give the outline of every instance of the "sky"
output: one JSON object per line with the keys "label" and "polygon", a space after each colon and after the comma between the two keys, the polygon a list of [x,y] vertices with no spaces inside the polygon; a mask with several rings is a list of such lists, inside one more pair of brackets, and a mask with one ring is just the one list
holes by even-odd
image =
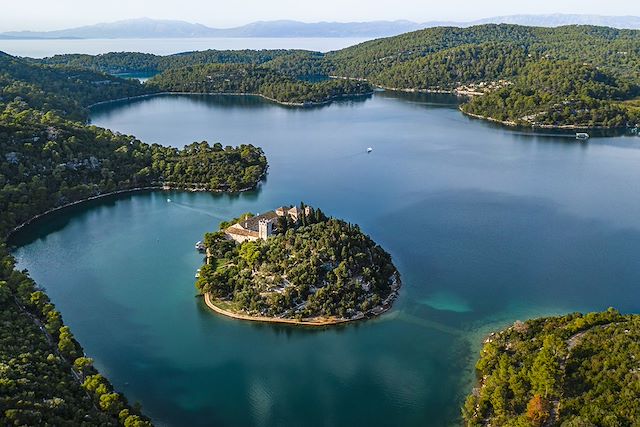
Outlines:
{"label": "sky", "polygon": [[335,21],[339,22],[405,19],[420,22],[437,20],[466,21],[501,15],[527,14],[569,13],[612,15],[640,15],[640,1],[628,0],[471,0],[324,0],[320,1],[288,0],[106,0],[101,0],[0,0],[0,31],[25,30],[52,30],[112,21],[144,17],[181,20],[195,22],[214,27],[232,27],[260,20],[292,19],[306,22]]}

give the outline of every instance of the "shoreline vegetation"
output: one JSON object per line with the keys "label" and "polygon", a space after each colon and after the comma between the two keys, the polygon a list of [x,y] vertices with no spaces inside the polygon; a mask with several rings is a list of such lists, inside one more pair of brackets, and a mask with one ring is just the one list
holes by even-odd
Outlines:
{"label": "shoreline vegetation", "polygon": [[301,107],[327,104],[342,97],[369,94],[376,88],[413,93],[451,93],[464,98],[460,111],[473,117],[507,126],[555,129],[637,129],[640,124],[640,52],[640,31],[590,26],[571,26],[548,28],[490,24],[466,28],[444,27],[432,28],[366,42],[337,51],[326,53],[295,50],[235,51],[206,51],[164,56],[129,53],[114,53],[102,55],[61,55],[33,61],[48,64],[63,64],[106,72],[141,71],[159,73],[144,84],[143,91],[224,94],[253,94],[280,104]]}
{"label": "shoreline vegetation", "polygon": [[0,152],[0,211],[0,315],[3,331],[0,343],[0,363],[12,367],[1,374],[5,390],[0,399],[3,419],[13,425],[59,425],[152,426],[151,420],[145,416],[138,404],[131,405],[94,366],[46,294],[25,271],[16,270],[15,260],[7,247],[7,240],[15,233],[37,220],[60,210],[101,198],[139,191],[168,190],[224,192],[236,193],[256,188],[266,175],[269,165],[262,149],[253,145],[225,146],[219,143],[195,142],[180,149],[142,142],[133,137],[87,124],[89,105],[125,98],[150,96],[149,90],[138,83],[84,70],[60,66],[50,67],[0,53]]}
{"label": "shoreline vegetation", "polygon": [[300,207],[283,207],[256,216],[246,214],[220,225],[220,232],[206,233],[201,250],[206,251],[206,264],[198,271],[196,287],[208,307],[220,314],[242,320],[310,326],[325,326],[372,318],[388,311],[397,297],[401,285],[399,275],[388,254],[360,231],[358,226],[325,216],[321,210],[300,204]]}
{"label": "shoreline vegetation", "polygon": [[468,427],[501,426],[546,426],[550,425],[579,426],[613,425],[626,426],[634,425],[640,417],[638,378],[640,354],[640,315],[623,315],[611,308],[604,312],[583,314],[577,313],[554,317],[542,317],[521,322],[517,321],[511,326],[486,337],[476,365],[477,382],[462,408],[463,423]]}
{"label": "shoreline vegetation", "polygon": [[[303,108],[321,106],[330,104],[335,101],[342,99],[354,99],[363,96],[370,96],[374,94],[375,90],[355,95],[338,95],[332,98],[322,102],[295,103],[285,102],[257,93],[236,93],[214,92],[210,93],[190,92],[174,92],[164,91],[116,99],[95,103],[86,108],[92,108],[96,106],[125,101],[148,98],[165,95],[200,95],[223,96],[254,96],[259,97],[283,106],[301,107]],[[570,130],[607,130],[626,129],[631,127],[625,125],[617,126],[595,126],[586,124],[564,125],[542,124],[524,124],[513,121],[503,120],[488,116],[473,113],[466,111],[461,104],[458,109],[462,114],[476,119],[499,124],[509,128],[520,127],[525,127],[535,129]],[[376,88],[383,89],[391,92],[437,94],[448,94],[456,96],[459,98],[479,96],[483,96],[487,93],[472,90],[458,89],[420,89],[387,87],[382,85],[372,85]],[[330,76],[331,78],[340,79],[347,79],[347,78],[335,76]]]}
{"label": "shoreline vegetation", "polygon": [[[95,195],[59,206],[50,209],[34,216],[18,225],[9,231],[4,238],[7,241],[11,240],[14,234],[18,232],[23,228],[53,213],[83,204],[88,202],[119,195],[138,192],[169,191],[200,192],[224,193],[229,191],[224,189],[213,190],[205,188],[206,183],[193,184],[194,187],[175,186],[165,184],[118,190]],[[239,189],[235,193],[240,193],[255,190],[266,175],[266,170],[265,174],[258,180],[254,186]]]}
{"label": "shoreline vegetation", "polygon": [[205,303],[210,309],[219,314],[234,319],[265,323],[271,323],[318,327],[335,325],[366,320],[379,316],[387,312],[391,309],[400,287],[399,281],[395,283],[395,293],[391,299],[387,301],[374,312],[373,310],[358,316],[351,318],[327,317],[323,317],[295,319],[261,316],[253,316],[228,310],[216,305],[216,303],[220,304],[222,301],[217,300],[208,292],[201,295]]}
{"label": "shoreline vegetation", "polygon": [[259,316],[252,316],[230,311],[216,305],[216,301],[214,301],[210,293],[205,293],[203,297],[205,304],[212,310],[217,313],[230,318],[249,321],[265,323],[291,324],[305,326],[328,326],[364,319],[364,317],[357,319],[320,318],[314,319],[300,319],[302,320]]}
{"label": "shoreline vegetation", "polygon": [[537,124],[525,125],[512,121],[502,120],[488,116],[484,116],[468,112],[461,107],[459,109],[461,113],[469,117],[499,124],[509,128],[521,127],[525,127],[533,129],[567,130],[607,130],[626,129],[626,126],[609,127],[582,125],[579,124],[575,125],[553,125]]}
{"label": "shoreline vegetation", "polygon": [[138,99],[151,98],[164,95],[199,95],[222,96],[252,96],[259,97],[283,106],[300,107],[304,108],[311,107],[321,106],[330,104],[335,101],[343,99],[349,99],[372,95],[374,91],[372,91],[355,94],[348,94],[336,95],[324,101],[316,102],[303,102],[299,103],[280,101],[274,98],[269,97],[259,93],[243,93],[221,92],[180,92],[164,91],[135,96],[116,99],[95,103],[86,108],[92,108],[96,106],[125,101],[130,101]]}
{"label": "shoreline vegetation", "polygon": [[155,76],[146,83],[149,87],[167,92],[181,93],[223,94],[238,95],[254,95],[286,106],[307,107],[325,105],[341,98],[367,95],[372,93],[373,89],[369,83],[361,81],[322,78],[317,81],[311,81],[295,78],[282,72],[263,66],[240,64],[204,64],[179,68],[169,69]]}
{"label": "shoreline vegetation", "polygon": [[[262,149],[249,145],[234,147],[199,142],[181,149],[145,144],[135,138],[88,125],[89,107],[109,102],[174,93],[254,94],[284,105],[303,106],[322,105],[338,98],[371,94],[375,85],[408,92],[456,92],[469,97],[460,109],[469,116],[508,125],[572,129],[636,128],[640,122],[640,31],[587,26],[549,28],[491,24],[466,28],[438,27],[371,41],[330,53],[285,50],[192,52],[167,56],[133,53],[97,55],[61,55],[40,60],[14,57],[0,52],[0,142],[2,153],[0,236],[4,236],[51,212],[108,195],[155,188],[154,183],[162,182],[196,191],[241,191],[264,178],[268,165]],[[623,316],[612,309],[604,313],[533,319],[488,337],[477,365],[480,382],[463,407],[463,416],[468,425],[543,425],[558,421],[570,426],[601,425],[631,425],[640,418],[637,387],[640,333],[638,316]],[[355,225],[323,216],[319,209],[308,215],[302,204],[300,217],[279,219],[275,236],[234,245],[221,231],[205,235],[208,257],[196,286],[214,308],[253,320],[265,318],[298,322],[352,321],[383,313],[392,306],[401,283],[390,256]],[[9,393],[2,396],[3,416],[13,425],[61,424],[152,425],[137,405],[132,405],[97,371],[44,291],[25,272],[17,270],[4,238],[0,242],[0,319],[6,330],[0,346],[0,362],[11,361],[13,369],[6,371]],[[161,72],[145,84],[112,76],[115,71]],[[55,409],[64,402],[65,413]]]}

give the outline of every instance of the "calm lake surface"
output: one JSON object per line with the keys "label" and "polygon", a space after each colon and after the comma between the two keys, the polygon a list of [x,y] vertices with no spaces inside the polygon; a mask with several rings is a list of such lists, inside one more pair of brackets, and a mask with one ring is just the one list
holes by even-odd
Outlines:
{"label": "calm lake surface", "polygon": [[[459,408],[474,379],[473,367],[484,336],[519,319],[580,310],[601,310],[613,305],[624,312],[640,312],[640,194],[640,137],[594,138],[582,145],[569,135],[528,133],[505,129],[462,116],[450,97],[401,95],[379,92],[370,98],[341,102],[318,109],[285,108],[253,97],[167,96],[104,105],[94,111],[92,123],[154,142],[178,146],[204,139],[225,144],[253,143],[264,147],[270,163],[269,176],[257,192],[231,196],[181,192],[136,194],[95,202],[47,217],[16,236],[16,258],[48,293],[96,365],[132,402],[139,401],[158,425],[275,426],[442,426],[459,424]],[[194,297],[194,273],[203,261],[193,244],[222,221],[247,211],[258,212],[302,200],[359,225],[392,254],[404,284],[393,310],[379,319],[323,330],[247,323],[217,316]]]}
{"label": "calm lake surface", "polygon": [[64,39],[42,40],[38,39],[28,40],[0,40],[0,50],[15,56],[38,58],[48,57],[58,54],[71,54],[76,53],[96,55],[111,52],[135,52],[150,53],[158,55],[166,55],[189,51],[213,49],[222,50],[253,49],[301,49],[326,52],[340,49],[360,43],[370,39],[366,38],[166,38],[164,39]]}

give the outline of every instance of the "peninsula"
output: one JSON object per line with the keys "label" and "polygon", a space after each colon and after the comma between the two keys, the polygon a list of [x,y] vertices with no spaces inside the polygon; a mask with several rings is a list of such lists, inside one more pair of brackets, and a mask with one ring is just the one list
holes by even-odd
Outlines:
{"label": "peninsula", "polygon": [[373,92],[373,87],[368,83],[363,81],[344,79],[329,79],[324,76],[318,76],[319,81],[308,81],[295,78],[270,68],[244,64],[204,64],[172,69],[166,71],[152,78],[148,84],[162,91],[173,93],[192,93],[242,95],[255,95],[283,105],[306,107],[328,104],[336,99],[369,95]]}
{"label": "peninsula", "polygon": [[391,260],[391,256],[353,224],[326,216],[321,210],[300,204],[300,206],[284,206],[259,215],[246,214],[220,225],[220,231],[205,234],[206,264],[200,269],[196,286],[210,308],[223,315],[246,320],[319,326],[359,320],[382,314],[390,308],[398,293],[400,282],[399,274]]}
{"label": "peninsula", "polygon": [[509,126],[568,129],[601,129],[605,128],[636,129],[640,122],[640,86],[639,63],[640,31],[590,26],[566,26],[555,28],[486,24],[466,28],[448,27],[430,28],[366,42],[337,51],[324,53],[297,50],[225,51],[212,50],[164,56],[125,52],[100,55],[61,55],[32,61],[53,65],[66,65],[110,73],[149,72],[159,74],[144,85],[145,90],[153,92],[256,94],[282,104],[301,106],[325,104],[339,98],[368,94],[376,87],[399,91],[449,93],[461,95],[461,109],[464,114]]}
{"label": "peninsula", "polygon": [[180,189],[189,191],[238,192],[256,187],[267,172],[267,160],[261,148],[248,144],[233,147],[204,141],[188,144],[181,149],[142,142],[135,137],[88,125],[90,105],[114,100],[148,95],[150,91],[139,83],[92,71],[66,67],[40,65],[27,60],[0,53],[0,230],[0,404],[0,425],[49,425],[152,426],[151,422],[138,405],[132,404],[100,373],[64,321],[61,312],[24,269],[18,269],[6,242],[7,236],[32,220],[59,209],[101,197],[146,189]]}

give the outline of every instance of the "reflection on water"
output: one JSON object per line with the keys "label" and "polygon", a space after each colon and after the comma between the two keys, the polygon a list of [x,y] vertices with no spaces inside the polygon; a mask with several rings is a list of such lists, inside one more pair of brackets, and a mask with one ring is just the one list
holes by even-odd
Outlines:
{"label": "reflection on water", "polygon": [[[264,147],[270,166],[268,179],[257,191],[234,195],[179,192],[126,195],[75,207],[43,219],[14,237],[20,268],[28,268],[53,299],[95,363],[133,401],[139,400],[156,422],[173,425],[302,425],[317,426],[456,425],[463,396],[471,387],[476,356],[484,336],[519,319],[579,310],[600,310],[612,305],[627,313],[640,311],[640,265],[635,259],[640,250],[640,202],[633,183],[640,181],[638,138],[601,136],[581,145],[561,134],[506,129],[460,115],[455,96],[379,93],[367,99],[340,102],[315,110],[284,108],[254,97],[162,96],[96,107],[93,123],[135,135],[145,141],[179,145],[202,139],[230,144],[251,143]],[[332,328],[312,329],[241,322],[212,314],[194,294],[193,277],[203,258],[192,246],[207,231],[216,230],[221,220],[303,201],[357,224],[390,252],[402,276],[403,287],[393,310],[378,319]]]}

